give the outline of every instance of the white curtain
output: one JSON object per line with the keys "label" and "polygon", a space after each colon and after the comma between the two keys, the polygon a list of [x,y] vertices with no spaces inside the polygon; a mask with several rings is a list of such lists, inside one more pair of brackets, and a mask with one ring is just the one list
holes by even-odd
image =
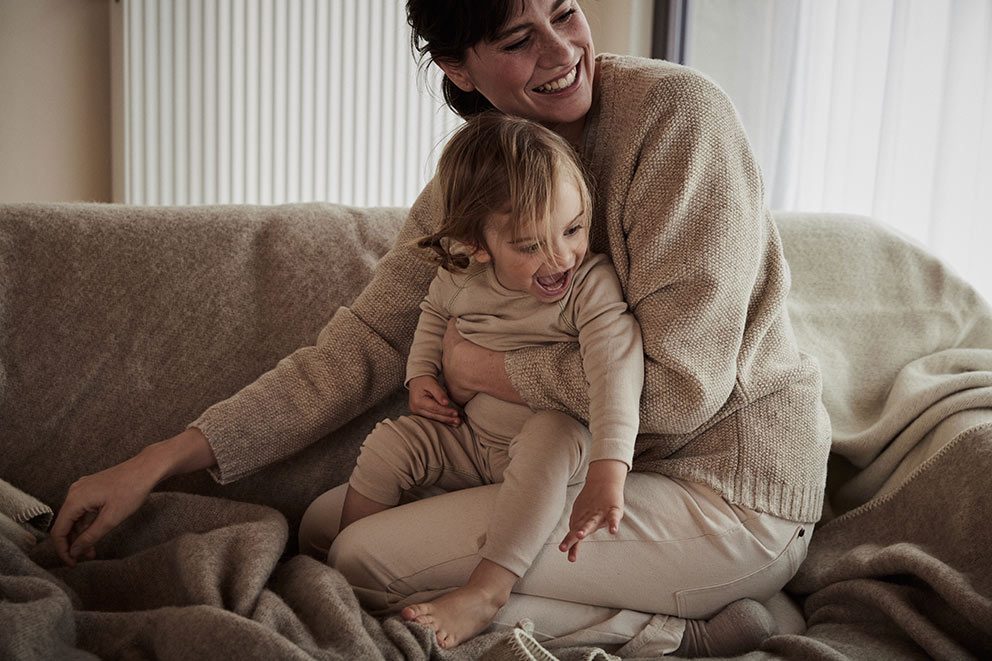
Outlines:
{"label": "white curtain", "polygon": [[688,0],[687,13],[686,63],[709,74],[728,92],[737,107],[762,167],[769,203],[773,209],[850,212],[873,216],[909,235],[945,261],[992,302],[992,0]]}

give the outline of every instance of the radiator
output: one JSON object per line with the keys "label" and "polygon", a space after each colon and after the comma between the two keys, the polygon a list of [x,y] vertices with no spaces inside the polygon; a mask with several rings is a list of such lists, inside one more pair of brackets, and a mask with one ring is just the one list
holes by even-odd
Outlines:
{"label": "radiator", "polygon": [[169,205],[236,203],[268,204],[320,200],[356,205],[409,206],[432,173],[441,144],[460,120],[441,103],[437,68],[421,73],[411,53],[409,29],[401,0],[120,0],[112,5],[114,200],[132,204]]}

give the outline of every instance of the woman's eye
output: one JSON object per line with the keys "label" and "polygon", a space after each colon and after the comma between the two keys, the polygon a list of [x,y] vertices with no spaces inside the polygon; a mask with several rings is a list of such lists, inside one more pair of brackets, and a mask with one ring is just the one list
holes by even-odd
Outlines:
{"label": "woman's eye", "polygon": [[568,21],[576,12],[576,8],[571,8],[565,12],[556,19],[556,22],[563,23]]}
{"label": "woman's eye", "polygon": [[518,41],[508,45],[504,47],[503,51],[511,52],[519,50],[523,48],[529,41],[529,37],[526,37]]}

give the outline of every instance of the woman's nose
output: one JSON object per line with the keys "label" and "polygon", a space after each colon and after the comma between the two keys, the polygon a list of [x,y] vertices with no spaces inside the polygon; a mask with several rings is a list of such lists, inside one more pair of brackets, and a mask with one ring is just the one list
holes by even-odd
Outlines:
{"label": "woman's nose", "polygon": [[567,39],[561,34],[554,30],[549,30],[542,40],[541,50],[542,64],[547,68],[558,68],[572,63],[573,58],[571,45]]}

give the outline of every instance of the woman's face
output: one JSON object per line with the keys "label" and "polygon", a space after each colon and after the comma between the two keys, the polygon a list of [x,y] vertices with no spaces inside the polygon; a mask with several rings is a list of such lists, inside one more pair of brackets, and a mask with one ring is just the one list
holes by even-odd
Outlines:
{"label": "woman's face", "polygon": [[450,79],[464,91],[478,91],[502,112],[536,121],[561,132],[565,125],[583,121],[592,103],[592,81],[595,69],[595,52],[588,24],[576,0],[524,0],[521,12],[511,18],[493,41],[483,41],[468,49],[463,63],[438,62]]}

